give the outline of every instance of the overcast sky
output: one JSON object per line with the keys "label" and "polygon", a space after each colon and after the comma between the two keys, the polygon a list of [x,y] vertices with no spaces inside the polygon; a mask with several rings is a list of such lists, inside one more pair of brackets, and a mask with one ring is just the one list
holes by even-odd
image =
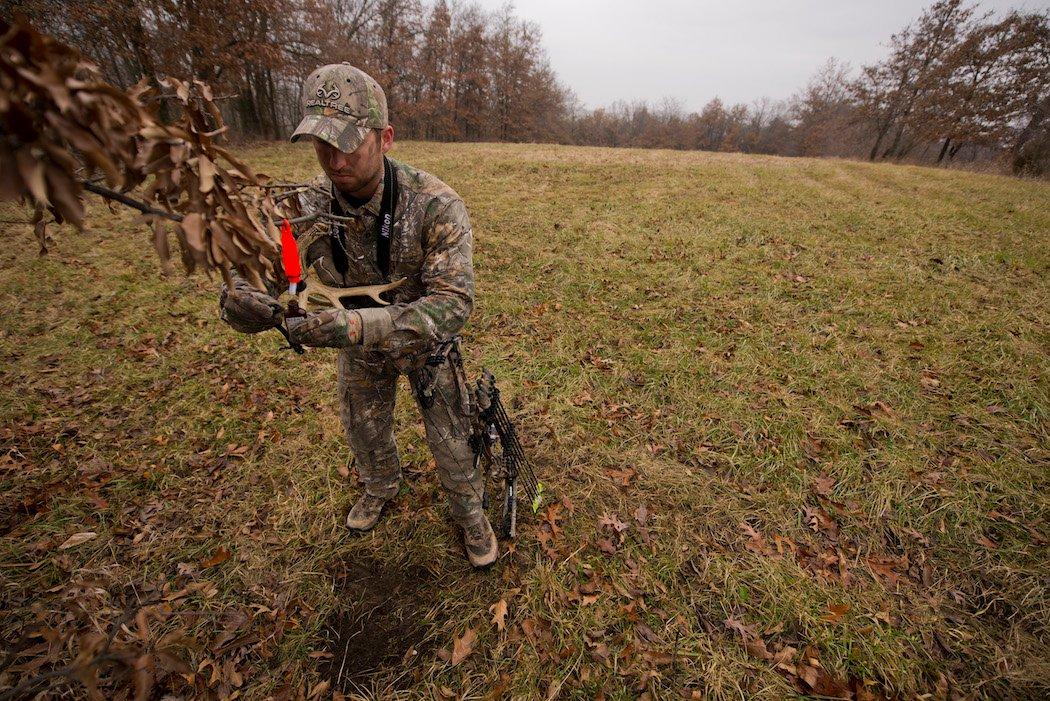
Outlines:
{"label": "overcast sky", "polygon": [[[677,98],[688,111],[697,111],[715,95],[728,103],[749,103],[763,96],[782,100],[797,91],[830,56],[845,60],[855,68],[885,55],[888,38],[918,16],[930,0],[517,0],[513,2],[516,16],[539,23],[552,66],[563,83],[574,91],[587,108],[606,105],[616,100],[657,102],[664,97]],[[985,9],[999,11],[1010,8],[1044,10],[1050,7],[1050,0],[985,0],[979,4]],[[507,0],[477,0],[484,9],[496,10]]]}

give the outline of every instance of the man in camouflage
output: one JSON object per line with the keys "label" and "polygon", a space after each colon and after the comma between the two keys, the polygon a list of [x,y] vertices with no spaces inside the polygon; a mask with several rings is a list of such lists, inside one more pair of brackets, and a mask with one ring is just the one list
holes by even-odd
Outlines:
{"label": "man in camouflage", "polygon": [[[372,77],[346,63],[323,66],[309,75],[304,86],[303,117],[291,140],[311,140],[324,175],[312,184],[318,186],[300,199],[305,214],[317,212],[343,219],[322,219],[297,237],[304,271],[312,267],[320,283],[343,288],[407,279],[393,294],[391,305],[329,310],[288,321],[292,340],[306,346],[338,348],[337,367],[341,416],[365,491],[349,511],[346,522],[350,529],[364,531],[376,526],[385,503],[398,493],[401,470],[393,433],[393,412],[398,375],[407,374],[423,415],[426,435],[453,517],[463,530],[468,559],[476,567],[490,565],[497,557],[497,540],[482,508],[483,476],[475,466],[469,441],[473,400],[455,350],[450,354],[448,344],[465,323],[473,307],[472,231],[465,205],[455,191],[434,176],[384,156],[394,142],[383,91]],[[283,307],[271,296],[239,280],[232,291],[222,290],[222,317],[235,329],[252,334],[281,324]],[[377,223],[386,196],[396,191],[396,202],[386,202],[393,213],[387,255],[381,254]],[[396,183],[386,193],[385,160]]]}

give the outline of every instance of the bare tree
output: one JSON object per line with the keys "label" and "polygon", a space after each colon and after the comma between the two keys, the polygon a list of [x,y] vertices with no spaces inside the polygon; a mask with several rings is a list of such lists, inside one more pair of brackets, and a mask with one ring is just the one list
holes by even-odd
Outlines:
{"label": "bare tree", "polygon": [[[866,114],[874,123],[876,136],[868,157],[872,159],[903,155],[901,147],[907,129],[913,125],[912,114],[923,93],[931,89],[944,57],[973,20],[974,9],[965,7],[962,0],[939,0],[925,10],[916,22],[891,38],[891,53],[887,59],[863,69],[861,78],[854,86],[855,93]],[[893,134],[890,145],[883,150],[884,139]]]}

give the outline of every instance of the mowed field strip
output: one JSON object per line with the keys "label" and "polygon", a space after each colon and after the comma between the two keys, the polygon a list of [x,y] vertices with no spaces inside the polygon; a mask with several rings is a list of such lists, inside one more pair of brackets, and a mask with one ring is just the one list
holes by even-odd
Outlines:
{"label": "mowed field strip", "polygon": [[[493,369],[550,497],[491,571],[471,571],[450,521],[406,382],[398,398],[398,438],[406,477],[401,494],[373,533],[351,537],[341,524],[358,491],[338,417],[333,352],[284,352],[277,333],[239,336],[218,319],[218,280],[160,275],[149,232],[131,212],[92,202],[84,235],[58,228],[50,255],[38,257],[30,226],[9,224],[0,260],[0,572],[3,639],[26,643],[0,673],[4,686],[72,661],[93,632],[142,658],[155,690],[248,698],[350,695],[414,698],[783,698],[792,694],[1034,698],[1050,693],[1050,522],[1050,184],[980,174],[845,161],[528,145],[397,143],[392,155],[443,178],[464,197],[475,227],[476,310],[464,332],[468,372]],[[304,180],[318,170],[309,147],[267,143],[241,150],[255,168],[280,179]],[[135,682],[112,663],[99,673],[106,697]],[[138,604],[161,601],[138,621],[114,628]],[[27,212],[5,204],[0,219],[26,219]]]}

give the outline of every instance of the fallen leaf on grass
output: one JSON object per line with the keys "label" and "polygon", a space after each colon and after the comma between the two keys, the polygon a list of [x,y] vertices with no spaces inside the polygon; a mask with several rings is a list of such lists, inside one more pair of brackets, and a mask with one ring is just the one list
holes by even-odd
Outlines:
{"label": "fallen leaf on grass", "polygon": [[545,523],[536,534],[536,540],[540,543],[543,550],[551,559],[558,559],[558,554],[556,548],[554,548],[554,537],[548,526]]}
{"label": "fallen leaf on grass", "polygon": [[869,567],[877,579],[881,577],[889,584],[895,586],[901,578],[901,574],[898,571],[901,566],[899,560],[892,558],[870,556],[866,559]]}
{"label": "fallen leaf on grass", "polygon": [[585,390],[575,395],[569,400],[572,405],[579,406],[589,403],[593,401],[591,394]]}
{"label": "fallen leaf on grass", "polygon": [[536,618],[526,618],[520,623],[522,631],[534,649],[543,657],[550,657],[554,641],[551,633],[549,624]]}
{"label": "fallen leaf on grass", "polygon": [[807,435],[802,444],[803,451],[807,458],[815,462],[819,459],[825,448],[825,443],[822,439]]}
{"label": "fallen leaf on grass", "polygon": [[740,527],[742,532],[749,537],[748,542],[744,544],[746,549],[760,555],[771,555],[772,551],[769,547],[761,533],[757,532],[754,528],[745,522],[741,522]]}
{"label": "fallen leaf on grass", "polygon": [[592,657],[597,660],[603,662],[609,658],[610,654],[610,650],[607,644],[603,641],[607,632],[603,630],[597,630],[593,631],[588,631],[584,633],[584,642]]}
{"label": "fallen leaf on grass", "polygon": [[628,487],[635,478],[636,476],[636,471],[632,468],[629,467],[622,470],[608,469],[605,470],[606,475],[610,477],[621,487]]}
{"label": "fallen leaf on grass", "polygon": [[556,538],[562,530],[558,524],[564,518],[561,512],[564,510],[564,506],[559,502],[548,506],[544,513],[543,520],[549,526],[552,536]]}
{"label": "fallen leaf on grass", "polygon": [[585,365],[589,364],[601,370],[607,371],[611,371],[616,362],[613,360],[601,357],[596,353],[594,349],[588,349],[581,360],[581,364]]}
{"label": "fallen leaf on grass", "polygon": [[164,597],[164,601],[170,602],[183,598],[197,592],[205,591],[212,587],[211,582],[205,581],[199,581],[190,584],[182,589],[167,595]]}
{"label": "fallen leaf on grass", "polygon": [[782,664],[777,667],[790,678],[794,678],[799,683],[799,690],[810,693],[821,698],[847,699],[852,698],[868,699],[876,697],[869,695],[857,695],[849,683],[835,677],[821,666],[819,661],[804,654],[805,661],[801,662],[797,665]]}
{"label": "fallen leaf on grass", "polygon": [[831,494],[836,484],[836,479],[823,473],[813,480],[813,486],[814,492],[820,496],[829,497]]}
{"label": "fallen leaf on grass", "polygon": [[794,647],[786,647],[774,653],[769,650],[764,640],[756,637],[756,638],[744,641],[745,649],[755,658],[770,662],[776,665],[787,663],[796,655],[797,651]]}
{"label": "fallen leaf on grass", "polygon": [[201,562],[201,567],[206,569],[223,563],[231,557],[230,551],[222,547],[218,547],[215,551],[209,558]]}
{"label": "fallen leaf on grass", "polygon": [[765,642],[757,633],[754,626],[750,626],[732,618],[728,618],[723,621],[725,627],[740,634],[747,652],[755,658],[771,662],[777,665],[784,664],[793,658],[798,651],[792,647],[786,647],[774,653],[769,650]]}
{"label": "fallen leaf on grass", "polygon": [[873,413],[880,412],[889,416],[894,416],[896,413],[892,407],[883,401],[876,401],[867,408]]}
{"label": "fallen leaf on grass", "polygon": [[454,666],[460,663],[473,652],[473,648],[477,638],[477,633],[472,629],[467,629],[463,636],[455,639],[450,663]]}
{"label": "fallen leaf on grass", "polygon": [[823,509],[806,505],[802,507],[805,515],[805,520],[813,532],[818,533],[823,531],[833,539],[837,538],[838,534],[838,526],[834,519]]}
{"label": "fallen leaf on grass", "polygon": [[498,679],[489,689],[487,694],[483,697],[484,701],[500,701],[511,696],[506,692],[510,684],[510,676],[505,672],[501,672]]}
{"label": "fallen leaf on grass", "polygon": [[920,384],[924,389],[931,390],[938,388],[940,385],[940,381],[932,374],[925,372],[920,376]]}
{"label": "fallen leaf on grass", "polygon": [[503,598],[488,608],[493,615],[491,622],[496,626],[499,631],[505,630],[505,622],[508,612],[508,607],[507,603]]}
{"label": "fallen leaf on grass", "polygon": [[581,606],[586,606],[591,605],[597,602],[600,598],[600,594],[580,594],[579,599]]}
{"label": "fallen leaf on grass", "polygon": [[[229,643],[235,639],[241,630],[250,620],[248,614],[243,611],[235,610],[226,615],[222,630],[217,634],[210,646],[211,651],[217,654],[221,653],[223,648]],[[312,656],[317,653],[311,653]]]}
{"label": "fallen leaf on grass", "polygon": [[74,547],[97,537],[97,532],[79,532],[68,537],[63,543],[58,546],[58,550],[65,550]]}
{"label": "fallen leaf on grass", "polygon": [[641,641],[651,644],[656,644],[661,642],[656,633],[647,625],[643,623],[640,623],[635,626],[635,631]]}
{"label": "fallen leaf on grass", "polygon": [[849,611],[850,607],[848,604],[830,604],[828,607],[828,611],[823,618],[824,621],[830,623],[836,623]]}
{"label": "fallen leaf on grass", "polygon": [[757,637],[757,633],[755,631],[753,626],[748,626],[737,620],[732,618],[726,618],[723,622],[726,628],[735,631],[742,636],[745,640]]}
{"label": "fallen leaf on grass", "polygon": [[643,659],[650,664],[656,667],[666,666],[674,663],[676,658],[670,653],[658,651],[645,651],[642,655]]}
{"label": "fallen leaf on grass", "polygon": [[998,549],[999,545],[989,538],[985,536],[981,536],[976,539],[976,542],[986,548],[994,550]]}

